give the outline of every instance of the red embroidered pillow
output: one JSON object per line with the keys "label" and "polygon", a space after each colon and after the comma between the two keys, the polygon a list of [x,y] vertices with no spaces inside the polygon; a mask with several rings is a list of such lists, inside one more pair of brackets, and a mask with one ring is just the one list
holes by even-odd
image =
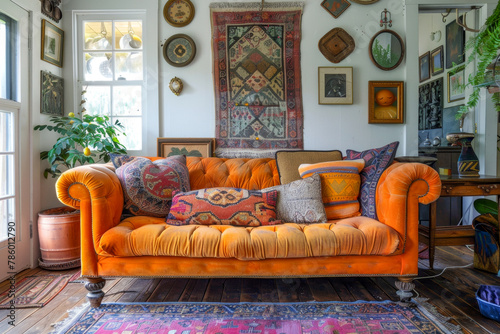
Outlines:
{"label": "red embroidered pillow", "polygon": [[175,193],[169,213],[167,217],[167,224],[174,225],[200,224],[201,225],[222,225],[253,226],[282,224],[276,217],[277,191],[264,192],[235,188],[222,187],[220,188],[212,188],[180,193]]}
{"label": "red embroidered pillow", "polygon": [[125,202],[124,208],[128,210],[135,215],[145,215],[157,217],[164,217],[168,214],[174,191],[190,191],[189,173],[186,164],[186,158],[182,155],[154,161],[140,157],[132,157],[124,155],[111,155],[113,164],[117,167],[116,172],[123,189]]}

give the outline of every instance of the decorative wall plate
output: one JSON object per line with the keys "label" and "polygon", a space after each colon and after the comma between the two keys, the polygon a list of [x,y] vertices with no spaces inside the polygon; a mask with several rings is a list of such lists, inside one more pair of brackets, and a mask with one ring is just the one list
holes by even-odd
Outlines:
{"label": "decorative wall plate", "polygon": [[175,27],[182,27],[188,25],[192,20],[194,18],[195,10],[194,6],[190,0],[169,0],[165,5],[163,10],[163,14],[166,21],[171,25]]}
{"label": "decorative wall plate", "polygon": [[182,67],[187,65],[194,59],[196,52],[196,46],[193,40],[188,36],[184,34],[177,34],[170,37],[165,43],[163,47],[163,55],[166,61],[171,65],[177,67]]}
{"label": "decorative wall plate", "polygon": [[338,63],[344,59],[350,54],[351,54],[355,47],[355,43],[353,38],[342,28],[335,28],[331,30],[321,38],[318,45],[319,49],[324,56],[330,61],[334,63]]}
{"label": "decorative wall plate", "polygon": [[62,0],[41,0],[41,12],[50,18],[57,22],[62,18],[62,12],[60,8],[58,6],[60,5],[61,1]]}

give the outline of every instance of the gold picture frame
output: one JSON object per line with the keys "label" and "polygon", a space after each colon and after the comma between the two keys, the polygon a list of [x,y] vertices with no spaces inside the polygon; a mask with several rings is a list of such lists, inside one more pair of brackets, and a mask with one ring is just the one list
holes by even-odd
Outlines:
{"label": "gold picture frame", "polygon": [[369,81],[369,114],[368,124],[399,124],[403,123],[404,105],[404,81]]}
{"label": "gold picture frame", "polygon": [[318,104],[353,104],[353,67],[318,67]]}
{"label": "gold picture frame", "polygon": [[215,142],[214,138],[157,138],[157,155],[160,157],[165,157],[177,155],[183,155],[197,157],[212,157],[215,149]]}
{"label": "gold picture frame", "polygon": [[64,31],[43,18],[42,20],[41,47],[41,59],[54,65],[59,67],[63,67],[63,58],[64,36]]}

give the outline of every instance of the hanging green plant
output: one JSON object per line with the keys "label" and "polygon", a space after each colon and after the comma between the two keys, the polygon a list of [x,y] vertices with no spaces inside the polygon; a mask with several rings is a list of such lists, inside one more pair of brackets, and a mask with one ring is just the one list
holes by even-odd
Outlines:
{"label": "hanging green plant", "polygon": [[[489,85],[495,85],[495,78],[493,78],[492,73],[488,68],[496,59],[500,48],[500,2],[490,17],[489,16],[484,25],[476,35],[468,40],[465,47],[465,52],[470,51],[471,53],[466,62],[466,66],[472,62],[477,61],[477,68],[475,72],[469,76],[466,86],[471,86],[473,90],[469,96],[466,104],[460,108],[456,116],[457,119],[462,119],[478,104],[479,100],[480,89]],[[500,98],[499,93],[494,93],[492,97],[496,110],[500,112]]]}

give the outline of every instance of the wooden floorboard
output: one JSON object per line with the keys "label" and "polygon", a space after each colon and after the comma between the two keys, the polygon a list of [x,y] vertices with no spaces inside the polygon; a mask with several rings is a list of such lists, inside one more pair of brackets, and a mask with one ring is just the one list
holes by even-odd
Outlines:
{"label": "wooden floorboard", "polygon": [[[106,293],[104,302],[273,302],[346,301],[366,300],[370,301],[397,300],[395,277],[332,277],[334,278],[250,279],[229,278],[225,279],[151,279],[127,278],[108,280],[104,289]],[[500,278],[493,274],[484,272],[471,267],[449,269],[436,278],[424,278],[438,274],[447,266],[462,266],[473,263],[473,254],[470,249],[461,246],[437,247],[434,269],[430,270],[427,259],[419,259],[419,275],[422,279],[416,280],[416,291],[420,298],[425,298],[436,311],[449,318],[452,323],[460,325],[464,333],[482,334],[500,333],[500,324],[484,317],[480,314],[475,295],[480,284],[500,285]],[[16,327],[9,326],[8,310],[0,310],[0,333],[47,333],[52,332],[54,323],[64,320],[67,316],[67,310],[81,306],[86,302],[86,291],[82,283],[69,283],[63,291],[43,308],[16,309]],[[17,280],[34,275],[73,274],[78,271],[52,272],[36,268],[23,271],[17,275]],[[10,283],[5,281],[0,284],[0,289]]]}

